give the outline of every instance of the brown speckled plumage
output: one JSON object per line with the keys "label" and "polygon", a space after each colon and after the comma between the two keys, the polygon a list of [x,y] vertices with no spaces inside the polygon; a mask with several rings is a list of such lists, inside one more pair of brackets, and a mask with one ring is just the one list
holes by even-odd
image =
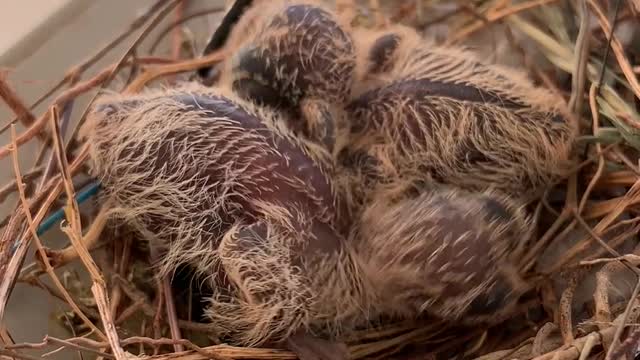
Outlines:
{"label": "brown speckled plumage", "polygon": [[[517,256],[531,239],[533,225],[526,217],[523,201],[539,194],[553,182],[565,175],[571,164],[570,156],[576,131],[575,123],[570,119],[562,101],[542,89],[536,88],[521,74],[480,60],[472,53],[463,49],[437,46],[426,41],[409,28],[397,27],[383,32],[361,31],[354,36],[358,50],[358,79],[353,92],[354,98],[346,108],[350,128],[345,148],[340,149],[339,163],[351,188],[348,198],[355,214],[361,213],[360,221],[354,225],[358,257],[366,260],[363,273],[381,281],[370,286],[383,292],[380,304],[389,307],[382,311],[412,317],[424,311],[440,317],[469,323],[496,321],[496,316],[509,313],[525,286],[516,270]],[[497,211],[503,214],[498,219],[490,218]]]}
{"label": "brown speckled plumage", "polygon": [[453,188],[437,186],[414,197],[394,200],[382,193],[366,208],[353,239],[363,273],[375,294],[368,297],[375,300],[372,313],[400,316],[404,318],[414,318],[425,312],[445,319],[463,323],[493,322],[501,315],[510,312],[526,287],[513,265],[524,244],[530,239],[532,226],[522,206],[505,196],[493,192],[471,193]]}
{"label": "brown speckled plumage", "polygon": [[425,313],[464,323],[490,322],[512,310],[525,287],[514,265],[532,235],[532,224],[519,197],[526,191],[540,191],[567,170],[575,129],[560,101],[512,71],[482,62],[465,50],[435,46],[402,27],[381,33],[355,32],[317,2],[259,1],[242,16],[227,44],[233,55],[220,66],[220,81],[214,89],[192,84],[168,90],[154,90],[130,97],[108,96],[102,99],[82,131],[91,147],[92,173],[102,181],[106,196],[115,199],[114,217],[129,224],[161,254],[159,275],[166,275],[185,263],[217,290],[209,299],[208,318],[234,343],[249,345],[282,340],[301,329],[320,329],[331,335],[385,317],[416,318]]}
{"label": "brown speckled plumage", "polygon": [[521,291],[520,280],[508,260],[529,237],[529,222],[515,202],[495,193],[468,193],[445,188],[408,190],[399,186],[390,193],[378,191],[375,200],[366,207],[361,220],[351,225],[341,188],[332,184],[333,169],[329,154],[319,146],[293,136],[274,113],[239,99],[228,90],[189,85],[174,90],[158,90],[132,97],[109,96],[102,99],[82,131],[91,146],[92,174],[101,179],[106,196],[116,200],[112,216],[129,224],[161,254],[160,276],[171,273],[181,264],[187,264],[216,291],[208,300],[207,317],[233,343],[249,345],[282,340],[301,329],[320,330],[333,336],[387,316],[414,318],[427,312],[450,320],[489,321],[495,313],[510,310]]}
{"label": "brown speckled plumage", "polygon": [[570,166],[570,154],[576,132],[575,122],[570,120],[563,101],[547,91],[533,86],[528,79],[516,72],[481,61],[472,53],[462,49],[437,46],[426,41],[410,30],[399,27],[397,30],[361,36],[358,87],[355,91],[357,95],[346,108],[351,128],[348,144],[343,151],[344,161],[349,164],[365,158],[374,169],[373,177],[385,181],[396,176],[415,176],[472,190],[495,188],[507,193],[518,195],[524,191],[538,193],[565,174]]}
{"label": "brown speckled plumage", "polygon": [[[227,285],[210,299],[208,314],[213,323],[239,343],[252,344],[284,338],[290,333],[317,323],[336,328],[344,307],[337,310],[327,296],[342,292],[349,295],[355,284],[347,264],[351,262],[341,233],[348,218],[341,210],[341,204],[329,177],[330,163],[322,159],[324,151],[290,135],[273,114],[242,101],[230,92],[191,85],[181,89],[153,91],[133,97],[110,96],[102,99],[82,131],[91,147],[92,173],[102,181],[105,195],[115,200],[113,216],[133,226],[161,255],[159,275],[170,274],[179,264],[190,264],[202,278],[211,280],[214,289]],[[353,308],[358,302],[346,299]]]}
{"label": "brown speckled plumage", "polygon": [[328,8],[315,1],[294,1],[278,0],[269,3],[263,2],[256,4],[245,13],[230,35],[227,48],[234,54],[221,68],[220,84],[231,88],[244,98],[279,110],[282,114],[286,114],[291,127],[298,132],[331,148],[336,143],[334,126],[342,114],[334,112],[343,106],[349,98],[355,74],[355,51],[347,26]]}

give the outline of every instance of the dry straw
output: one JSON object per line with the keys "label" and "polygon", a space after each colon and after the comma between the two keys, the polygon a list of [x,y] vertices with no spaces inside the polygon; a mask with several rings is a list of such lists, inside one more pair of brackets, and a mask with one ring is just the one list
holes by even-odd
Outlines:
{"label": "dry straw", "polygon": [[[490,359],[614,359],[635,356],[640,338],[638,293],[640,289],[639,247],[628,253],[619,253],[620,244],[637,236],[640,225],[640,115],[638,111],[640,100],[640,52],[618,37],[614,27],[625,25],[640,35],[640,5],[637,1],[559,0],[504,0],[448,1],[441,0],[365,1],[337,0],[338,9],[353,15],[356,26],[382,26],[401,21],[429,33],[441,25],[448,29],[445,42],[487,48],[502,39],[520,57],[528,73],[554,93],[565,98],[581,127],[578,166],[537,204],[538,222],[547,224],[522,262],[522,270],[538,283],[540,298],[523,304],[521,314],[542,301],[545,314],[533,324],[523,316],[512,319],[523,325],[508,333],[495,328],[462,330],[432,322],[392,324],[352,334],[343,341],[351,359],[405,357],[412,353],[420,358],[455,357]],[[130,359],[144,352],[151,359],[285,359],[308,358],[309,343],[291,344],[296,353],[288,350],[239,348],[221,344],[209,326],[178,317],[167,283],[150,285],[141,280],[139,264],[146,261],[129,237],[120,233],[118,241],[108,241],[105,230],[106,202],[88,223],[79,208],[73,177],[84,172],[88,148],[75,140],[77,127],[84,121],[87,111],[73,121],[69,119],[75,98],[92,90],[110,88],[114,77],[126,82],[123,93],[136,93],[152,82],[172,81],[179,74],[187,74],[225,59],[224,49],[201,58],[183,55],[184,29],[192,19],[222,10],[215,8],[188,14],[188,0],[159,0],[107,45],[62,76],[62,80],[31,105],[25,104],[6,79],[6,74],[0,72],[0,96],[16,117],[0,123],[0,133],[11,131],[11,142],[0,146],[0,158],[12,157],[13,166],[2,171],[15,173],[15,180],[0,187],[0,201],[7,201],[8,194],[17,193],[20,199],[9,214],[0,214],[0,355],[16,359],[34,359],[28,349],[48,350],[67,349],[108,359]],[[74,335],[65,340],[48,336],[39,343],[12,343],[11,330],[2,323],[11,291],[17,281],[39,287],[47,294],[65,301],[80,324],[73,327]],[[64,193],[64,231],[72,247],[53,251],[40,238],[43,222]],[[575,304],[578,285],[589,276],[597,278],[591,301],[594,316],[576,324]],[[58,275],[69,263],[80,261],[91,280],[81,287],[94,301],[81,301],[77,290]],[[621,303],[609,303],[610,280],[625,272],[633,273],[637,282],[632,293]],[[533,271],[545,248],[561,243],[577,233],[583,236],[542,270]],[[40,142],[42,155],[50,150],[48,160],[41,156],[31,169],[22,169],[17,160],[22,144]],[[103,57],[128,40],[131,44],[118,62],[100,70],[91,79],[85,76]],[[99,261],[86,244],[100,243],[116,255],[112,262]],[[562,275],[569,279],[559,298],[544,284]],[[148,35],[171,13],[175,17],[154,41]],[[22,264],[32,242],[38,254],[36,264]],[[170,41],[170,56],[153,56],[159,44]],[[71,122],[77,124],[66,147],[62,136]],[[35,114],[33,109],[40,104],[49,104],[43,114]],[[217,345],[202,347],[193,344],[203,340]],[[143,44],[152,46],[148,55],[140,52]],[[46,274],[53,282],[53,287],[40,280]],[[548,199],[551,193],[561,195],[562,201]],[[326,349],[338,348],[337,344],[319,344]],[[27,129],[17,134],[18,121]],[[571,81],[560,80],[570,74]]]}

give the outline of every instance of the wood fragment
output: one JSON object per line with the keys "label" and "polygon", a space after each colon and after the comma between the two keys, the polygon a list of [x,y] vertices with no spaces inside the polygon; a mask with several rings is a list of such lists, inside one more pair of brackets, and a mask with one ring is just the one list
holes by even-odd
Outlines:
{"label": "wood fragment", "polygon": [[[17,138],[15,127],[15,125],[12,125],[12,149],[14,169],[24,213],[27,220],[29,230],[36,244],[40,256],[43,260],[47,272],[60,292],[62,293],[66,301],[90,329],[91,329],[102,338],[106,338],[104,334],[93,324],[79,308],[61,282],[55,273],[53,268],[50,263],[46,258],[44,248],[37,234],[36,227],[34,220],[29,209],[29,204],[24,191],[24,185],[22,181],[21,174],[19,167]],[[4,309],[5,304],[3,304],[2,309]]]}
{"label": "wood fragment", "polygon": [[459,42],[480,30],[490,24],[501,20],[509,16],[544,5],[559,1],[557,0],[533,0],[521,3],[520,3],[499,11],[494,12],[483,17],[486,20],[478,20],[467,27],[462,29],[447,40],[446,44],[454,44]]}
{"label": "wood fragment", "polygon": [[17,120],[21,122],[26,126],[31,125],[35,121],[35,117],[20,98],[10,86],[7,82],[6,76],[6,72],[0,70],[0,96],[9,107],[13,111],[17,117]]}
{"label": "wood fragment", "polygon": [[80,211],[76,200],[74,187],[65,150],[58,125],[58,117],[57,108],[55,105],[51,111],[50,120],[54,148],[58,162],[58,166],[61,171],[64,186],[67,199],[67,205],[65,209],[66,216],[70,226],[63,229],[71,241],[79,256],[90,275],[93,283],[91,290],[94,296],[102,320],[106,335],[111,346],[111,350],[114,354],[117,360],[126,360],[127,357],[119,343],[119,339],[110,309],[109,301],[106,295],[106,285],[101,273],[90,254],[86,246],[83,242],[82,229],[80,218]]}

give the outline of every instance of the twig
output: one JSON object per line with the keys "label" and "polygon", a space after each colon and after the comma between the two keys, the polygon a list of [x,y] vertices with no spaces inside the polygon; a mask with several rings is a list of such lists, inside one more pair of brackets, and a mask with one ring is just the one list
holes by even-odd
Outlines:
{"label": "twig", "polygon": [[[2,203],[8,195],[16,191],[17,191],[17,183],[15,179],[9,183],[1,188],[0,189],[0,203]],[[23,181],[29,183],[35,180],[43,172],[44,168],[43,166],[39,166],[33,170],[23,175]]]}
{"label": "twig", "polygon": [[[605,163],[602,151],[602,145],[596,142],[595,147],[598,154],[598,166],[595,175],[591,179],[583,195],[577,211],[581,215],[592,191],[598,181],[602,175]],[[592,117],[592,129],[594,134],[597,134],[599,127],[599,115],[596,98],[597,86],[592,83],[589,92],[589,101]]]}
{"label": "twig", "polygon": [[450,44],[458,42],[476,32],[480,30],[487,25],[501,20],[506,17],[525,11],[547,4],[550,4],[559,0],[531,0],[531,1],[520,3],[505,9],[486,16],[486,21],[481,21],[479,20],[455,34],[452,38],[448,39],[446,43]]}
{"label": "twig", "polygon": [[[53,105],[60,105],[95,87],[99,83],[103,81],[105,76],[104,72],[97,75],[93,78],[83,83],[81,83],[69,89],[61,94],[53,101]],[[40,134],[42,129],[46,126],[49,112],[47,112],[41,116],[24,132],[18,137],[17,142],[18,145],[22,145],[37,135]],[[0,148],[0,160],[9,154],[9,145]]]}
{"label": "twig", "polygon": [[565,345],[572,343],[575,339],[573,334],[572,313],[572,305],[575,292],[578,285],[578,280],[581,275],[578,271],[571,276],[568,285],[562,294],[559,305],[560,321],[560,329]]}
{"label": "twig", "polygon": [[586,0],[580,0],[578,5],[579,9],[580,25],[579,32],[576,41],[574,52],[574,66],[572,80],[572,91],[569,103],[569,107],[578,119],[580,118],[582,111],[583,96],[585,83],[587,78],[586,71],[589,60],[589,53],[590,35],[589,26],[590,22],[588,8],[587,10]]}
{"label": "twig", "polygon": [[551,335],[558,330],[558,326],[554,323],[550,322],[547,322],[538,330],[533,340],[531,350],[531,355],[535,356],[539,356],[543,354],[543,346]]}
{"label": "twig", "polygon": [[113,40],[82,64],[78,66],[74,69],[74,72],[80,72],[84,71],[92,66],[105,55],[114,48],[132,33],[141,27],[169,1],[167,0],[158,0],[144,13],[134,20],[129,26],[129,27],[120,34]]}
{"label": "twig", "polygon": [[[126,274],[130,258],[132,240],[131,236],[127,236],[124,242],[121,243],[121,256],[118,256],[117,252],[120,242],[114,242],[114,249],[116,252],[114,259],[114,272],[124,277]],[[111,294],[111,298],[112,302],[110,311],[115,319],[116,324],[118,324],[118,320],[117,311],[122,298],[122,289],[118,283],[112,285]]]}
{"label": "twig", "polygon": [[553,236],[568,219],[570,215],[570,211],[568,209],[564,209],[549,228],[545,232],[543,235],[527,253],[524,258],[522,269],[525,272],[531,269],[535,264],[535,262],[540,252],[547,247],[553,238]]}
{"label": "twig", "polygon": [[216,334],[217,327],[213,324],[201,323],[184,320],[178,320],[178,324],[181,329],[200,332],[211,334],[209,336],[213,337],[215,342],[219,344],[222,342],[218,338]]}
{"label": "twig", "polygon": [[[132,304],[122,311],[118,317],[116,318],[115,323],[117,325],[121,324],[126,320],[135,314],[142,309],[144,302],[144,300],[138,300]],[[112,311],[113,313],[113,308]]]}
{"label": "twig", "polygon": [[[82,340],[87,340],[87,339],[75,337],[70,339],[64,340],[53,337],[47,335],[42,342],[38,343],[24,343],[16,344],[6,347],[9,349],[15,350],[16,349],[42,349],[52,344],[59,345],[66,348],[74,349],[82,351],[90,352],[109,359],[116,359],[113,355],[98,351],[92,346],[85,346],[78,342]],[[92,342],[91,339],[87,341]]]}
{"label": "twig", "polygon": [[633,254],[626,254],[621,256],[612,258],[602,258],[591,260],[584,260],[579,263],[582,266],[592,266],[601,264],[605,264],[613,262],[620,262],[624,261],[629,262],[632,266],[636,266],[640,265],[640,256]]}
{"label": "twig", "polygon": [[89,328],[93,330],[98,336],[104,339],[107,337],[90,321],[73,300],[60,281],[46,256],[44,248],[37,234],[36,227],[34,220],[29,209],[29,205],[25,195],[24,188],[20,171],[17,151],[18,147],[16,140],[17,136],[16,134],[15,125],[12,125],[12,137],[14,170],[18,186],[21,201],[31,234],[36,244],[38,252],[47,272],[58,289],[63,295],[67,302]]}
{"label": "twig", "polygon": [[[606,35],[620,67],[636,97],[636,98],[640,99],[640,85],[631,65],[625,55],[624,48],[613,32],[613,29],[603,12],[596,2],[592,0],[588,0],[588,2],[598,19],[600,25]],[[616,2],[615,17],[620,6],[621,1],[619,0]],[[614,21],[613,25],[614,27],[618,21]],[[609,47],[608,45],[605,51],[608,51]],[[603,76],[604,72],[600,74]]]}
{"label": "twig", "polygon": [[33,164],[31,168],[36,167],[41,165],[42,161],[43,161],[51,142],[49,138],[47,138],[47,140],[41,143],[37,154]]}
{"label": "twig", "polygon": [[4,346],[9,345],[10,345],[15,343],[11,335],[8,330],[4,324],[0,324],[0,340]]}
{"label": "twig", "polygon": [[212,53],[204,57],[195,59],[191,59],[168,65],[153,67],[148,69],[134,80],[125,90],[124,93],[134,93],[138,92],[149,82],[159,77],[193,70],[220,62],[225,58],[226,54],[222,49],[221,51]]}
{"label": "twig", "polygon": [[[19,279],[19,281],[23,282],[31,286],[37,287],[45,291],[50,295],[58,299],[63,302],[65,301],[65,297],[60,293],[58,289],[53,286],[51,286],[47,283],[42,281],[36,277],[28,277],[24,279]],[[99,313],[93,309],[79,302],[74,299],[80,309],[90,318],[99,319]],[[70,296],[73,298],[73,295]]]}
{"label": "twig", "polygon": [[117,360],[127,360],[127,356],[119,343],[119,339],[113,319],[113,317],[110,311],[109,304],[106,294],[106,289],[104,285],[94,282],[91,288],[93,294],[104,326],[107,337],[108,337],[111,349]]}
{"label": "twig", "polygon": [[175,303],[168,275],[163,277],[162,282],[162,286],[164,291],[165,297],[165,307],[167,315],[167,318],[172,338],[177,342],[174,345],[174,349],[176,352],[180,352],[184,350],[183,344],[179,342],[182,338],[179,326],[178,325],[178,319],[175,307]]}
{"label": "twig", "polygon": [[[20,243],[17,244],[16,238],[19,238],[22,224],[24,219],[22,206],[19,205],[13,215],[2,221],[0,228],[5,227],[5,230],[0,238],[0,273],[5,276],[4,280],[10,279],[12,278],[7,277],[11,272],[11,266],[14,261],[14,254],[17,254],[20,249]],[[47,192],[41,192],[30,202],[30,206],[33,208],[37,206],[43,201],[46,196]],[[3,292],[7,289],[3,288],[0,291],[1,296],[7,295]],[[2,310],[0,307],[0,319],[2,319]]]}
{"label": "twig", "polygon": [[[120,285],[127,296],[135,303],[141,303],[143,313],[148,317],[153,319],[156,315],[156,312],[149,303],[149,300],[143,292],[138,289],[130,282],[123,277],[118,275],[113,275],[112,280]],[[181,329],[203,332],[215,334],[216,329],[215,325],[209,324],[199,323],[182,320],[178,320],[178,324]]]}
{"label": "twig", "polygon": [[[178,343],[192,350],[181,353],[156,356],[148,359],[206,359],[227,360],[231,358],[236,359],[280,359],[284,360],[291,359],[297,359],[296,355],[288,351],[272,349],[258,349],[235,347],[224,345],[218,345],[202,348],[187,340],[176,340],[164,338],[155,339],[146,337],[130,337],[121,341],[119,345],[128,346],[136,344],[144,344],[153,346],[170,345]],[[53,337],[47,336],[41,343],[24,343],[12,345],[6,348],[11,350],[22,349],[41,349],[51,344],[59,345],[74,349],[78,349],[91,352],[107,358],[114,359],[113,355],[97,352],[96,349],[106,346],[108,343],[95,341],[87,338],[79,337],[63,340]]]}
{"label": "twig", "polygon": [[[607,264],[597,271],[596,276],[596,284],[593,296],[594,304],[596,325],[601,329],[611,326],[611,307],[609,299],[609,292],[611,285],[611,280],[613,276],[621,270],[626,269],[623,262],[613,262]],[[606,347],[611,344],[605,344]]]}
{"label": "twig", "polygon": [[156,38],[152,44],[149,49],[149,54],[154,54],[158,46],[167,34],[180,25],[193,19],[215,13],[218,13],[224,11],[224,7],[219,6],[215,7],[196,12],[189,15],[176,20],[165,28]]}
{"label": "twig", "polygon": [[640,169],[638,166],[638,164],[634,164],[632,160],[618,147],[616,147],[613,152],[622,162],[624,164],[631,170],[636,177],[637,178],[640,174]]}
{"label": "twig", "polygon": [[[601,238],[582,218],[578,213],[574,213],[576,219],[580,224],[589,234],[593,238],[597,240],[597,242],[613,256],[616,257],[621,257],[621,255]],[[640,270],[629,264],[625,260],[623,262],[629,269],[637,275],[640,276]]]}
{"label": "twig", "polygon": [[[41,235],[48,231],[51,227],[64,218],[64,207],[52,213],[49,217],[48,217],[41,222],[38,228],[38,234]],[[82,189],[76,196],[76,202],[80,204],[86,201],[95,195],[99,191],[100,185],[98,181],[94,181]]]}
{"label": "twig", "polygon": [[[584,219],[594,219],[599,218],[606,215],[612,211],[619,207],[620,202],[624,200],[625,196],[621,197],[618,197],[611,199],[596,202],[587,209],[584,214]],[[633,199],[635,200],[628,201],[626,206],[632,206],[636,205],[640,203],[640,199]],[[633,183],[635,184],[638,180]]]}
{"label": "twig", "polygon": [[[618,247],[628,240],[628,239],[636,237],[640,230],[640,226],[636,225],[631,227],[626,231],[616,236],[607,242],[613,248]],[[590,254],[583,259],[586,260],[592,260],[601,257],[606,256],[608,252],[605,248],[599,247],[594,253]],[[603,235],[603,236],[612,231],[612,226]]]}
{"label": "twig", "polygon": [[71,225],[63,229],[68,236],[79,255],[82,262],[87,269],[93,282],[91,289],[97,304],[104,328],[112,350],[117,360],[126,360],[127,356],[122,348],[119,344],[119,339],[116,331],[111,312],[109,310],[109,304],[106,294],[106,286],[103,278],[88,250],[86,246],[82,241],[82,229],[78,204],[75,199],[75,193],[67,159],[58,126],[58,122],[57,107],[53,106],[51,113],[51,128],[53,136],[54,148],[58,161],[58,165],[63,177],[63,182],[67,198],[66,217]]}
{"label": "twig", "polygon": [[[564,346],[554,351],[549,352],[543,355],[535,357],[533,360],[573,360],[578,358],[581,354],[583,349],[588,341],[590,341],[588,335],[574,340],[570,346]],[[615,336],[615,328],[613,326],[601,331],[594,332],[591,334],[598,334],[594,342],[598,345],[609,341]]]}
{"label": "twig", "polygon": [[208,360],[215,356],[219,358],[263,360],[297,360],[298,356],[287,350],[248,348],[234,347],[226,345],[215,345],[213,346],[201,348],[200,352],[194,350],[171,354],[151,356],[145,359],[148,360]]}
{"label": "twig", "polygon": [[[63,114],[62,119],[60,123],[60,127],[62,135],[65,135],[69,124],[75,101],[76,100],[72,99],[65,104],[63,108]],[[49,157],[46,167],[39,184],[37,191],[39,191],[50,176],[54,169],[55,163],[55,154],[52,152]],[[72,87],[76,85],[78,81],[74,81],[70,82]],[[48,142],[42,145],[48,145],[49,141]]]}
{"label": "twig", "polygon": [[[73,82],[75,78],[95,64],[132,33],[142,26],[147,20],[163,6],[169,0],[158,0],[150,9],[133,21],[127,29],[117,36],[105,46],[99,50],[92,56],[79,65],[76,66],[67,73],[62,80],[57,83],[30,106],[30,109],[33,109],[39,105],[61,88],[65,84],[69,82]],[[11,123],[15,123],[17,118],[11,121]]]}
{"label": "twig", "polygon": [[142,343],[153,346],[170,345],[174,345],[174,346],[178,344],[182,347],[187,347],[195,352],[200,355],[209,357],[206,359],[219,360],[229,360],[228,357],[219,355],[215,353],[205,351],[203,348],[199,347],[191,342],[185,339],[181,339],[179,340],[162,338],[154,339],[146,337],[131,337],[122,341],[122,345],[128,345]]}
{"label": "twig", "polygon": [[579,356],[578,360],[587,360],[591,352],[597,343],[598,337],[596,334],[589,334],[586,338],[584,345],[581,350],[580,356]]}
{"label": "twig", "polygon": [[[624,355],[632,350],[635,352],[634,346],[637,348],[640,341],[640,328],[636,328],[625,340],[611,355],[611,359],[621,359]],[[632,355],[636,355],[633,352]]]}
{"label": "twig", "polygon": [[[605,217],[592,229],[591,228],[592,234],[599,235],[616,219],[632,204],[640,201],[640,180],[634,184],[624,196],[616,200],[612,209],[606,213]],[[551,267],[550,273],[557,271],[566,263],[572,260],[576,256],[587,248],[592,243],[589,241],[583,241],[576,244],[566,251],[565,252],[561,262]],[[578,215],[574,217],[578,220]]]}
{"label": "twig", "polygon": [[[51,351],[47,352],[42,355],[42,358],[47,358],[60,352],[66,349],[63,347],[58,347],[58,348]],[[83,360],[81,356],[80,350],[76,352],[80,355],[80,359]]]}
{"label": "twig", "polygon": [[[4,316],[4,312],[10,295],[30,244],[29,230],[28,230],[19,235],[23,215],[26,211],[18,209],[9,219],[9,224],[0,238],[0,269],[3,275],[0,279],[0,324]],[[51,205],[62,191],[62,184],[59,177],[51,181],[34,197],[36,197],[30,206],[37,206],[44,197],[44,200],[35,217],[35,223],[39,223],[43,219]],[[78,155],[72,164],[70,169],[72,173],[77,171],[84,162],[88,156],[88,145],[80,150]]]}
{"label": "twig", "polygon": [[14,359],[29,360],[40,360],[43,358],[38,358],[27,355],[21,354],[17,352],[11,351],[13,350],[4,349],[0,348],[0,355],[3,355]]}
{"label": "twig", "polygon": [[[101,89],[105,88],[111,83],[115,76],[124,65],[127,64],[128,60],[137,49],[138,47],[150,33],[182,0],[170,0],[169,4],[160,10],[158,12],[143,29],[137,38],[133,42],[128,49],[116,63],[112,70],[101,85]],[[80,128],[83,124],[90,110],[98,95],[98,93],[96,93],[87,104],[77,123],[76,123],[71,135],[71,139],[75,139]],[[68,151],[72,149],[73,141],[70,141],[67,147]]]}
{"label": "twig", "polygon": [[0,70],[0,96],[16,115],[18,120],[22,122],[26,126],[31,125],[35,120],[34,116],[19,97],[8,84],[6,80],[6,73]]}
{"label": "twig", "polygon": [[[99,237],[107,222],[108,218],[108,211],[111,204],[107,203],[102,206],[98,214],[92,223],[90,228],[81,240],[85,247],[90,251],[98,241]],[[78,258],[79,254],[75,246],[73,245],[58,251],[49,251],[49,255],[53,260],[55,267],[61,267]],[[38,232],[41,232],[40,228]]]}
{"label": "twig", "polygon": [[606,189],[612,186],[628,186],[632,185],[637,181],[640,174],[636,174],[635,171],[620,170],[622,171],[616,171],[608,172],[607,175],[598,181],[597,187]]}
{"label": "twig", "polygon": [[[182,32],[180,28],[176,27],[172,34],[172,39],[171,58],[175,60],[179,60],[181,56],[182,40],[183,42],[182,36]],[[186,5],[186,0],[181,0],[177,5],[175,9],[175,16],[176,22],[180,21],[184,16],[185,9]]]}
{"label": "twig", "polygon": [[640,292],[640,277],[638,277],[636,284],[633,291],[622,318],[622,320],[617,326],[615,325],[613,326],[616,330],[614,335],[610,346],[607,352],[605,359],[609,360],[616,359],[612,357],[612,356],[620,340],[620,338],[625,327],[633,307]]}
{"label": "twig", "polygon": [[[613,37],[607,34],[607,42],[602,60],[602,68],[601,68],[598,76],[597,87],[600,88],[603,82],[607,67],[607,63],[611,48],[611,44]],[[620,1],[616,1],[616,7],[614,11],[614,20],[616,20],[619,9]],[[614,21],[614,26],[616,23]]]}
{"label": "twig", "polygon": [[481,22],[485,25],[489,25],[489,21],[485,15],[476,10],[476,8],[468,2],[459,0],[457,1],[456,1],[464,12],[466,12],[476,19]]}
{"label": "twig", "polygon": [[[163,283],[162,279],[155,278],[156,286],[156,296],[155,300],[157,304],[156,305],[156,309],[153,318],[152,326],[154,333],[154,337],[158,338],[162,336],[161,321],[163,312],[162,309],[165,309],[164,302],[165,296]],[[154,355],[157,355],[159,352],[159,348],[157,345],[154,349]]]}
{"label": "twig", "polygon": [[[108,81],[112,73],[116,71],[118,67],[118,63],[102,71],[91,79],[81,83],[63,92],[57,96],[52,105],[62,106],[67,102],[75,98],[79,95],[95,88],[95,87]],[[41,116],[25,131],[17,138],[17,144],[20,145],[26,143],[43,130],[47,123],[49,111]],[[145,63],[166,63],[168,60],[155,58],[142,58],[138,61]],[[10,146],[8,145],[0,148],[0,160],[5,157],[10,153]]]}

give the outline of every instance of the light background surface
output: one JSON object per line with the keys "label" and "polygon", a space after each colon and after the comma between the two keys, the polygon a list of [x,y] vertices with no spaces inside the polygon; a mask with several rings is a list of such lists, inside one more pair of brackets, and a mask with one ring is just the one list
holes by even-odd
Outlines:
{"label": "light background surface", "polygon": [[[134,19],[145,11],[156,0],[0,0],[0,70],[8,70],[7,77],[10,84],[27,104],[31,104],[42,94],[61,79],[72,66],[81,62],[123,31]],[[63,338],[71,336],[53,319],[52,312],[62,310],[62,303],[51,300],[50,296],[41,290],[18,283],[14,290],[7,309],[5,323],[16,342],[40,342],[46,334]],[[198,52],[219,18],[215,15],[205,18],[199,18],[187,23],[196,40]],[[119,59],[136,37],[137,31],[108,55],[82,78],[87,79],[101,69]],[[40,146],[36,140],[20,147],[20,160],[22,171],[28,171]],[[67,245],[67,237],[56,227],[42,238],[48,247],[59,248]],[[189,0],[186,14],[224,4],[223,0]],[[13,169],[10,157],[0,160],[0,186],[13,179]],[[17,196],[11,196],[0,205],[0,218],[4,218],[16,206]],[[13,119],[13,114],[4,103],[0,100],[0,127]],[[75,117],[84,110],[88,100],[93,94],[87,94],[77,100],[74,109]],[[74,352],[62,352],[48,358],[53,359],[65,359],[78,358]],[[0,135],[0,146],[10,142],[10,132]],[[174,19],[171,14],[156,30],[161,30]],[[47,108],[40,106],[32,112],[38,117]],[[33,248],[29,253],[26,263],[32,262]],[[147,46],[156,38],[153,33],[147,40]],[[167,55],[169,51],[165,48],[159,51],[159,55]],[[21,132],[25,129],[18,125],[17,132]],[[83,356],[88,360],[92,356]]]}

